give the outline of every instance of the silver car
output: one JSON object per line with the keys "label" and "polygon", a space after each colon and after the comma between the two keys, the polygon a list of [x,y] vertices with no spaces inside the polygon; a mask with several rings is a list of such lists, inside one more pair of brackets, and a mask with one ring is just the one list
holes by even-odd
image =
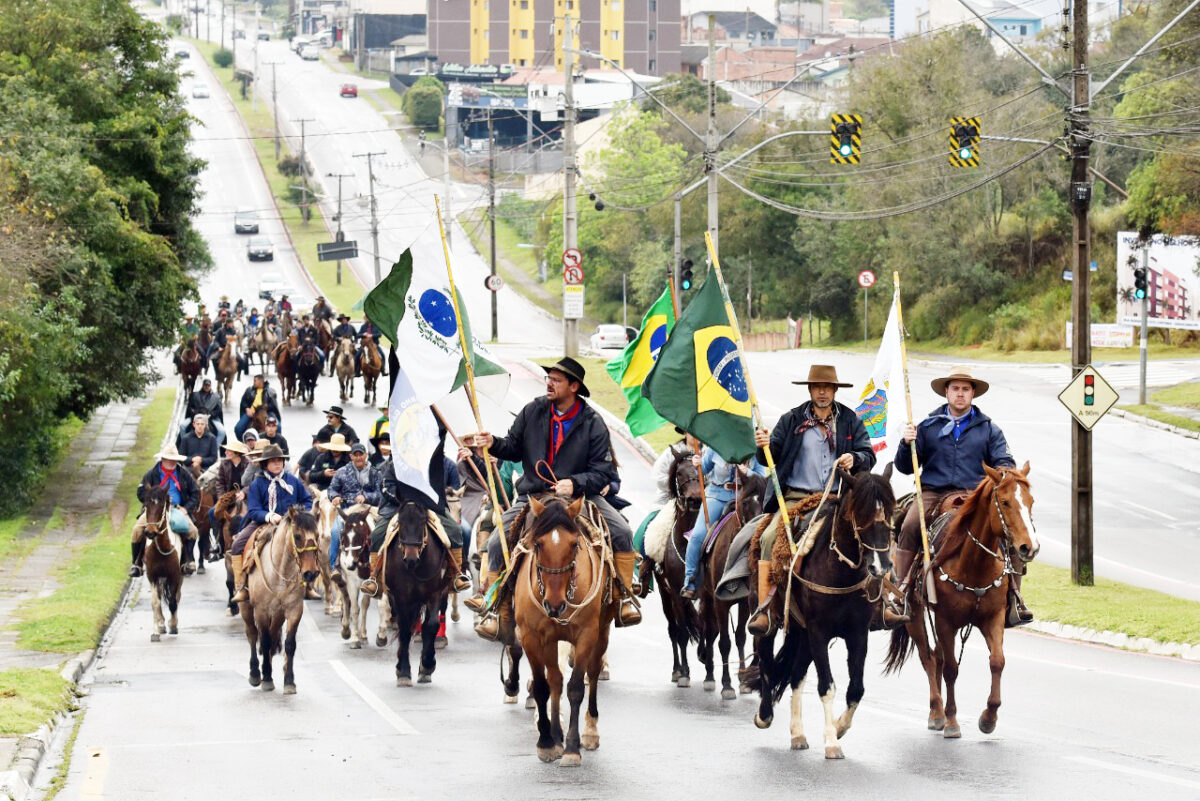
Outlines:
{"label": "silver car", "polygon": [[259,232],[259,225],[257,212],[251,209],[243,209],[236,210],[234,222],[235,233],[242,234],[244,233],[255,234]]}

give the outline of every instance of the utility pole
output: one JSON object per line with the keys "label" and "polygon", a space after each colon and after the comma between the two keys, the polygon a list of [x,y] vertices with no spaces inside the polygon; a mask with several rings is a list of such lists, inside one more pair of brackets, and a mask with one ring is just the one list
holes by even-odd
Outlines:
{"label": "utility pole", "polygon": [[447,244],[448,248],[452,247],[452,235],[453,215],[451,209],[451,180],[449,154],[449,143],[444,139],[442,144],[443,154],[443,165],[444,169],[443,188],[443,200],[446,216],[446,224],[445,229]]}
{"label": "utility pole", "polygon": [[[577,248],[576,171],[575,138],[575,113],[573,86],[574,60],[575,59],[572,17],[568,13],[564,20],[564,124],[563,128],[564,154],[564,248]],[[564,354],[573,357],[578,356],[577,320],[566,318],[564,314],[563,326],[564,344]]]}
{"label": "utility pole", "polygon": [[377,209],[377,203],[374,191],[373,162],[373,157],[384,155],[384,152],[370,152],[362,154],[354,154],[353,158],[367,158],[370,199],[371,223],[371,230],[373,245],[373,258],[375,285],[379,284],[381,280],[381,271]]}
{"label": "utility pole", "polygon": [[258,57],[259,53],[259,43],[258,34],[260,7],[257,1],[254,6],[255,18],[255,36],[253,48],[254,64],[254,90],[251,95],[252,106],[252,110],[257,110],[257,104],[259,65]]}
{"label": "utility pole", "polygon": [[[342,213],[342,183],[344,178],[354,177],[353,174],[341,174],[327,173],[326,177],[336,178],[338,182],[337,199],[337,210],[336,214],[337,230],[335,236],[335,241],[340,242],[344,241]],[[336,283],[340,285],[342,282],[342,260],[336,260]]]}
{"label": "utility pole", "polygon": [[[1148,311],[1149,293],[1148,288],[1140,303],[1141,317],[1139,347],[1139,405],[1145,405],[1147,401],[1146,379],[1147,375],[1148,340]],[[1152,240],[1148,239],[1142,242],[1142,268],[1149,279],[1149,248]]]}
{"label": "utility pole", "polygon": [[211,0],[206,0],[205,5],[206,22],[205,33],[205,37],[206,41],[211,41],[211,9],[210,4]]}
{"label": "utility pole", "polygon": [[281,159],[281,145],[277,99],[276,66],[281,62],[271,62],[265,66],[270,66],[272,70],[272,113],[274,125],[274,137],[275,155],[276,163]]}
{"label": "utility pole", "polygon": [[747,292],[746,299],[747,305],[746,330],[748,333],[752,331],[752,292],[753,270],[752,262],[748,258],[747,263],[748,274],[747,272]]}
{"label": "utility pole", "polygon": [[677,319],[681,310],[681,303],[679,298],[682,266],[682,232],[681,215],[682,193],[676,192],[674,199],[674,226],[673,263],[671,272],[673,293],[675,300],[675,313]]}
{"label": "utility pole", "polygon": [[221,0],[220,5],[220,45],[221,49],[225,49],[225,4],[224,0]]}
{"label": "utility pole", "polygon": [[715,45],[715,14],[708,14],[708,122],[704,160],[707,175],[708,229],[711,235],[714,253],[719,257],[719,192],[718,173],[716,161],[719,141],[716,125]]}
{"label": "utility pole", "polygon": [[[492,111],[490,107],[487,112],[488,132],[488,189],[489,203],[488,210],[490,233],[490,273],[494,276],[497,272],[496,228],[495,183],[495,161],[494,156],[495,142]],[[498,307],[497,292],[491,291],[491,342],[498,342]]]}
{"label": "utility pole", "polygon": [[307,180],[308,170],[306,158],[306,123],[315,120],[311,119],[301,119],[294,122],[298,122],[301,128],[301,140],[299,158],[300,166],[302,198],[301,213],[301,218],[302,224],[307,225],[309,216],[308,211],[308,199]]}

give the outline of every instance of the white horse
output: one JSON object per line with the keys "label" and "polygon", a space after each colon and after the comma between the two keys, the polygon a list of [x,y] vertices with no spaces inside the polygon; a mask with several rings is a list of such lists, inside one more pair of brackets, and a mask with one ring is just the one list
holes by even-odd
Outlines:
{"label": "white horse", "polygon": [[350,640],[350,648],[359,650],[366,639],[366,597],[361,595],[360,589],[365,577],[360,572],[368,562],[370,550],[370,535],[375,525],[376,517],[371,508],[363,503],[338,512],[344,522],[340,537],[337,565],[345,582],[340,589],[342,594],[342,638]]}

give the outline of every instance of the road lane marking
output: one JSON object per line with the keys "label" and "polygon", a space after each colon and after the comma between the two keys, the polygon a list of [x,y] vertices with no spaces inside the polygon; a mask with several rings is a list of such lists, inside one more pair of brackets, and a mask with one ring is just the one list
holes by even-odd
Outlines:
{"label": "road lane marking", "polygon": [[89,748],[88,753],[88,759],[86,773],[80,793],[80,801],[102,801],[105,781],[108,770],[108,756],[106,748]]}
{"label": "road lane marking", "polygon": [[[1146,681],[1193,690],[1200,690],[1200,684],[1106,669],[1089,665],[1078,665],[1051,659],[1009,652],[1006,657],[1009,662],[1018,661],[1026,661],[1066,669],[1140,682]],[[1075,645],[1108,650],[1122,650],[1096,643],[1067,641]],[[967,645],[968,650],[984,653],[988,653],[987,645],[982,642],[972,642]],[[1063,642],[1052,636],[1038,632],[1026,632],[1028,636],[1046,637]]]}
{"label": "road lane marking", "polygon": [[351,673],[341,660],[329,660],[329,663],[340,678],[365,702],[373,709],[390,725],[401,735],[414,735],[419,734],[418,730],[390,709],[382,700]]}
{"label": "road lane marking", "polygon": [[1170,521],[1174,522],[1178,521],[1178,518],[1163,512],[1143,505],[1130,500],[1126,500],[1123,502],[1129,506],[1134,507],[1148,513],[1156,515]]}
{"label": "road lane marking", "polygon": [[1093,767],[1142,778],[1150,779],[1187,788],[1200,789],[1200,781],[1192,780],[1174,776],[1166,775],[1161,772],[1117,765],[1103,760],[1080,756],[1067,756],[1067,759]]}

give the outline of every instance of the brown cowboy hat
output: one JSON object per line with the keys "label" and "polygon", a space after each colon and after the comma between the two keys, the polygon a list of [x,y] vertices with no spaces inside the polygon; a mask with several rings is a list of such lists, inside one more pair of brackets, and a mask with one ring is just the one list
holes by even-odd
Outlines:
{"label": "brown cowboy hat", "polygon": [[269,444],[264,448],[259,456],[254,460],[260,462],[266,462],[272,459],[287,459],[288,455],[284,452],[280,446],[273,444]]}
{"label": "brown cowboy hat", "polygon": [[584,382],[585,368],[573,358],[564,356],[557,363],[541,368],[548,374],[552,371],[561,372],[570,379],[579,383],[580,387],[577,395],[584,397],[590,397],[590,392]]}
{"label": "brown cowboy hat", "polygon": [[851,387],[852,384],[840,382],[838,378],[835,366],[829,365],[811,365],[808,376],[806,380],[796,380],[791,383],[798,385],[825,384],[830,384],[836,387]]}
{"label": "brown cowboy hat", "polygon": [[331,436],[330,440],[326,443],[319,444],[318,447],[326,451],[349,452],[351,449],[351,445],[347,444],[345,436],[339,433]]}
{"label": "brown cowboy hat", "polygon": [[981,396],[986,393],[990,386],[988,382],[971,375],[969,366],[963,365],[952,366],[949,375],[931,380],[931,387],[935,393],[944,397],[948,383],[955,380],[959,380],[971,382],[975,389],[975,397]]}

